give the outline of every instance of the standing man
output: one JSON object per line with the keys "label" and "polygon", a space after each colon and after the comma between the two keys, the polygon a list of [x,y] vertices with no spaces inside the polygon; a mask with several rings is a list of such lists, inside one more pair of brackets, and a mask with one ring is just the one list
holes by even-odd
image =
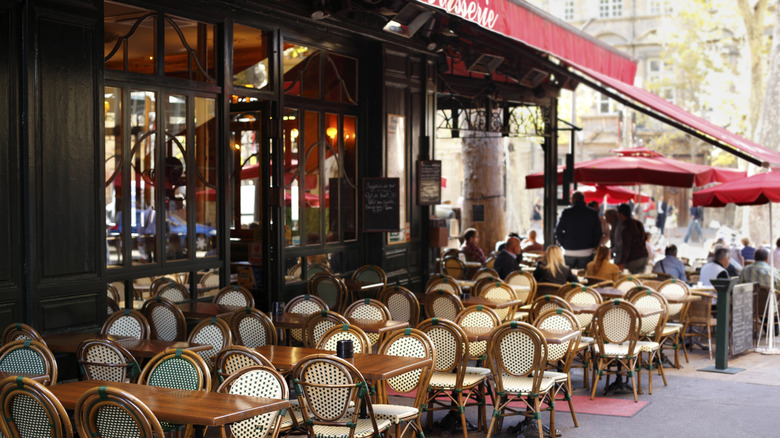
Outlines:
{"label": "standing man", "polygon": [[657,204],[656,226],[659,230],[660,234],[663,235],[664,233],[666,218],[669,211],[668,205],[662,196]]}
{"label": "standing man", "polygon": [[618,259],[617,264],[621,271],[625,268],[632,274],[642,273],[647,263],[648,257],[647,249],[645,243],[645,231],[641,222],[632,218],[631,208],[628,204],[624,203],[618,206],[618,217],[621,227],[622,248]]}
{"label": "standing man", "polygon": [[698,233],[698,240],[703,240],[703,236],[701,226],[701,222],[703,218],[703,208],[701,207],[691,206],[690,211],[690,222],[688,228],[687,233],[684,239],[684,243],[687,243],[692,234],[694,230]]}
{"label": "standing man", "polygon": [[588,207],[585,203],[585,198],[583,192],[575,191],[571,197],[572,204],[562,212],[555,230],[556,238],[564,250],[564,258],[566,265],[573,269],[585,269],[587,265],[593,258],[594,249],[598,247],[602,236],[601,222],[596,211]]}
{"label": "standing man", "polygon": [[464,232],[463,239],[463,243],[460,249],[465,256],[467,261],[477,262],[484,264],[486,260],[484,253],[478,245],[479,243],[479,235],[477,230],[473,228],[469,228]]}
{"label": "standing man", "polygon": [[519,270],[518,256],[521,252],[520,242],[519,238],[513,236],[508,239],[504,248],[496,257],[493,268],[494,268],[502,280],[506,278],[510,273]]}

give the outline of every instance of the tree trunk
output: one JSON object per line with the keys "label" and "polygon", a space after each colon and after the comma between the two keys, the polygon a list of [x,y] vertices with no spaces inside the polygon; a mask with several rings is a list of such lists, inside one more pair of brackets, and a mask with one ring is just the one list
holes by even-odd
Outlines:
{"label": "tree trunk", "polygon": [[756,126],[757,128],[763,93],[763,85],[764,81],[762,57],[761,49],[763,44],[764,38],[765,19],[767,7],[767,0],[758,0],[753,8],[750,7],[748,0],[738,0],[738,5],[746,30],[747,41],[749,49],[751,81],[750,85],[749,118],[748,137],[752,139],[755,138]]}
{"label": "tree trunk", "polygon": [[[480,246],[487,256],[493,250],[496,242],[504,240],[506,231],[504,205],[504,154],[503,139],[499,132],[490,132],[470,131],[465,133],[462,139],[463,183],[463,194],[464,198],[462,216],[462,228],[474,227],[479,231],[480,239]],[[472,214],[474,205],[484,205],[484,222],[474,222]]]}

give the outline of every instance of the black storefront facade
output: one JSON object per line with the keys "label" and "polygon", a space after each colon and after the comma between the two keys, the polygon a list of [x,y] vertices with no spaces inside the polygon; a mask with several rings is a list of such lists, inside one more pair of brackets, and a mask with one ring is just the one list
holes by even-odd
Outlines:
{"label": "black storefront facade", "polygon": [[[485,106],[486,114],[506,114],[515,105],[543,106],[548,165],[557,165],[556,101],[559,89],[576,87],[567,71],[536,52],[420,2],[202,1],[72,1],[0,1],[0,60],[0,141],[0,181],[6,189],[0,200],[0,326],[23,320],[42,332],[96,327],[106,318],[106,284],[123,283],[127,303],[137,280],[180,273],[193,291],[206,271],[227,285],[239,264],[254,264],[255,302],[260,310],[305,291],[305,282],[286,279],[289,270],[322,262],[344,277],[364,264],[377,264],[387,272],[388,281],[420,292],[437,256],[429,245],[429,207],[417,205],[417,162],[433,156],[436,107],[454,94]],[[399,177],[401,188],[399,231],[392,233],[365,233],[361,205],[363,179],[376,177]],[[486,130],[506,130],[488,119]],[[498,64],[479,56],[492,53]],[[385,30],[394,18],[398,29]]]}

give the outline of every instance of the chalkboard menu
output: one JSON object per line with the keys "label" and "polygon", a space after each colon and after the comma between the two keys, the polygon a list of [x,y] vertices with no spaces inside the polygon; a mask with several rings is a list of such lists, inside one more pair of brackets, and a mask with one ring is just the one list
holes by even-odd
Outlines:
{"label": "chalkboard menu", "polygon": [[732,319],[731,323],[732,331],[732,350],[731,354],[734,355],[747,351],[753,348],[753,289],[754,287],[752,283],[745,283],[734,286],[732,290],[731,303],[732,312],[731,313]]}
{"label": "chalkboard menu", "polygon": [[441,161],[437,160],[420,160],[417,162],[418,188],[418,205],[435,205],[441,203]]}
{"label": "chalkboard menu", "polygon": [[399,210],[399,178],[363,178],[363,232],[398,232],[401,228]]}

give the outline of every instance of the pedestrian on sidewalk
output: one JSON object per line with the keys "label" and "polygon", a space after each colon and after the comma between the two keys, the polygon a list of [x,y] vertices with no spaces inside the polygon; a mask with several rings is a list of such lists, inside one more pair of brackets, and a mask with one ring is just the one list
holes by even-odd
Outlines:
{"label": "pedestrian on sidewalk", "polygon": [[684,243],[687,243],[690,237],[692,237],[692,232],[695,231],[698,235],[697,241],[703,241],[703,235],[701,227],[701,222],[703,218],[703,208],[701,207],[692,206],[690,209],[690,221],[686,235],[684,239]]}

